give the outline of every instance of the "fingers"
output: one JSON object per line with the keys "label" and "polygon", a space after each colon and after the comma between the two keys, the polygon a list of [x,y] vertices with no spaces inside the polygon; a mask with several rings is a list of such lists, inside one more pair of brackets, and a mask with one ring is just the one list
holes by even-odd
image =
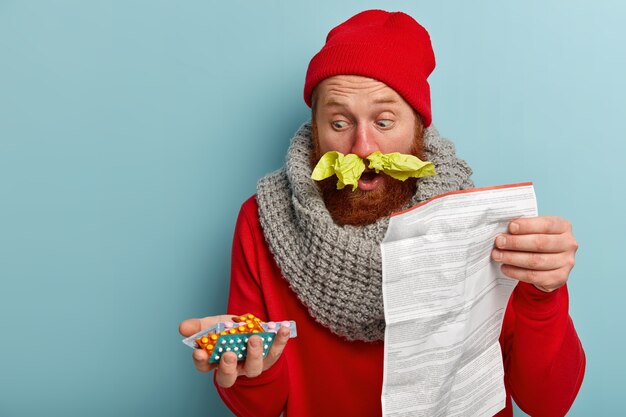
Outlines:
{"label": "fingers", "polygon": [[232,352],[227,352],[223,354],[216,371],[216,382],[220,387],[228,388],[234,385],[239,374],[236,354]]}
{"label": "fingers", "polygon": [[264,370],[265,370],[272,366],[278,359],[282,353],[288,341],[290,336],[290,332],[289,328],[285,327],[281,327],[275,336],[275,339],[264,361]]}
{"label": "fingers", "polygon": [[[243,363],[237,363],[237,356],[232,352],[227,352],[223,354],[218,367],[215,372],[215,379],[218,385],[225,388],[233,387],[239,375],[244,375],[250,378],[258,376],[277,361],[289,339],[289,328],[281,328],[274,337],[276,338],[265,359],[263,357],[263,342],[259,336],[251,336],[246,347],[248,351],[246,359]],[[194,362],[198,370],[202,372],[207,372],[215,368],[215,365],[208,364],[208,357],[204,351],[196,351],[194,354]],[[205,353],[202,357],[196,352]]]}
{"label": "fingers", "polygon": [[533,234],[521,235],[503,234],[498,236],[495,241],[495,244],[498,249],[507,250],[531,252],[552,253],[556,253],[570,251],[576,251],[578,245],[572,234]]}
{"label": "fingers", "polygon": [[[198,319],[195,318],[182,321],[179,325],[179,331],[181,335],[188,337],[200,331],[212,326],[218,322],[231,321],[233,316],[231,315],[221,315],[219,316],[211,316]],[[205,350],[197,349],[193,352],[192,357],[195,368],[200,372],[208,372],[216,368],[216,364],[209,364],[209,355]],[[236,366],[236,358],[235,360],[235,368]]]}
{"label": "fingers", "polygon": [[263,345],[260,336],[251,336],[248,341],[247,346],[247,356],[243,364],[237,364],[237,358],[234,352],[228,352],[223,354],[216,372],[216,381],[218,385],[227,388],[233,385],[239,375],[244,375],[248,377],[255,377],[261,374],[263,370]]}
{"label": "fingers", "polygon": [[247,356],[243,366],[243,369],[246,376],[251,377],[255,377],[261,374],[263,370],[263,342],[259,336],[251,336],[248,341],[247,347],[248,349]]}
{"label": "fingers", "polygon": [[200,319],[194,319],[190,319],[182,321],[179,325],[179,333],[183,336],[188,337],[202,330],[201,327],[201,323]]}
{"label": "fingers", "polygon": [[179,333],[184,336],[188,337],[215,324],[219,322],[227,321],[231,321],[233,315],[221,315],[217,316],[211,316],[198,319],[194,318],[182,321],[179,325]]}
{"label": "fingers", "polygon": [[210,316],[199,319],[201,324],[201,329],[199,330],[203,330],[214,325],[219,322],[233,321],[232,320],[233,316],[231,315],[220,315],[218,316]]}
{"label": "fingers", "polygon": [[559,217],[553,216],[539,216],[541,217],[523,218],[519,218],[513,221],[509,225],[509,232],[516,235],[525,234],[534,234],[538,233],[543,234],[559,234],[572,231],[571,224],[567,221]]}
{"label": "fingers", "polygon": [[209,372],[215,368],[215,364],[211,364],[207,361],[209,361],[209,357],[208,353],[204,350],[200,349],[195,349],[192,356],[195,368],[200,372]]}
{"label": "fingers", "polygon": [[559,217],[544,216],[531,218],[520,218],[513,221],[509,224],[509,234],[498,235],[491,255],[494,261],[502,263],[501,269],[504,275],[522,281],[530,283],[541,290],[549,292],[562,286],[567,280],[570,272],[574,265],[575,257],[578,245],[572,233],[571,223]]}
{"label": "fingers", "polygon": [[545,253],[527,252],[505,251],[494,249],[492,252],[492,256],[495,261],[500,262],[504,264],[521,267],[521,268],[544,271],[551,270],[560,268],[566,264],[566,258],[565,254],[558,253],[558,254]]}
{"label": "fingers", "polygon": [[532,284],[539,289],[545,292],[550,292],[564,285],[567,280],[569,273],[569,268],[565,267],[549,271],[544,271],[532,270],[509,265],[502,265],[501,269],[504,275],[525,282]]}

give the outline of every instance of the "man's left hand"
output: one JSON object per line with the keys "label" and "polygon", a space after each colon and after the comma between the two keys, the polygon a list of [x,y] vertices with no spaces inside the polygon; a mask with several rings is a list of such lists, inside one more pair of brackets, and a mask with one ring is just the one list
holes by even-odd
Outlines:
{"label": "man's left hand", "polygon": [[509,224],[508,233],[497,236],[494,249],[491,255],[493,260],[502,263],[501,269],[505,276],[533,284],[537,288],[545,292],[550,292],[564,285],[575,262],[575,254],[578,248],[578,244],[572,233],[572,227],[569,222],[559,217],[547,216],[530,218],[520,218],[513,221]]}

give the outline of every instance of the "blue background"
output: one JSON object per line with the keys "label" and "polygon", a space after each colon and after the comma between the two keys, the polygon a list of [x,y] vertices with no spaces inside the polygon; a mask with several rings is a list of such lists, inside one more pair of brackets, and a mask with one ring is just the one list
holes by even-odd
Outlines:
{"label": "blue background", "polygon": [[239,205],[254,192],[257,178],[281,166],[290,136],[309,115],[300,93],[308,61],[321,46],[329,29],[360,10],[377,7],[409,12],[430,31],[438,64],[431,80],[434,122],[442,134],[456,141],[458,153],[474,167],[477,186],[534,180],[541,214],[556,214],[571,220],[581,247],[570,279],[571,313],[588,355],[586,379],[570,416],[616,415],[623,409],[625,320],[624,307],[624,183],[626,67],[626,5],[617,1],[443,1],[313,1],[110,1],[106,2],[1,0],[0,11],[0,416],[125,416],[230,415],[214,392],[211,375],[194,372],[189,349],[181,343],[176,327],[181,319],[225,312],[230,242]]}

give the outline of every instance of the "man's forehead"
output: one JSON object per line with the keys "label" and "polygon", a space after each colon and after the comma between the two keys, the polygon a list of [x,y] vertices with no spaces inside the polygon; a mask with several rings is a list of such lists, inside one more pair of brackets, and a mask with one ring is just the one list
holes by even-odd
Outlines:
{"label": "man's forehead", "polygon": [[346,102],[355,97],[365,98],[373,104],[391,104],[403,102],[401,96],[394,90],[383,82],[370,78],[360,76],[346,75],[338,75],[323,80],[317,87],[314,95],[318,102],[323,106],[331,106],[344,105]]}

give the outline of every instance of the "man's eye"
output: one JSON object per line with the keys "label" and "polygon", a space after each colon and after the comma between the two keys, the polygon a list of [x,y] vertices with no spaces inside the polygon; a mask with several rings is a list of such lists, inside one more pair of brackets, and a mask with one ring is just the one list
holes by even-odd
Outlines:
{"label": "man's eye", "polygon": [[345,121],[341,121],[341,120],[339,121],[335,121],[331,122],[331,125],[336,129],[341,129],[346,127],[347,126],[347,122]]}
{"label": "man's eye", "polygon": [[382,120],[378,120],[376,123],[379,127],[384,128],[390,127],[393,123],[393,121],[388,119],[380,119]]}

